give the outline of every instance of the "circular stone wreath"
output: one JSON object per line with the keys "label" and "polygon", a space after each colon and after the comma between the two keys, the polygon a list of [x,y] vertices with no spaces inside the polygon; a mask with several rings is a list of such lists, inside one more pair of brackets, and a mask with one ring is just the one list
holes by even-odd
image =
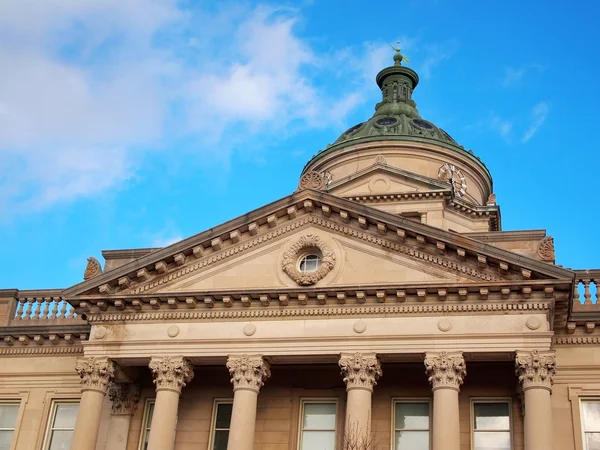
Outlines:
{"label": "circular stone wreath", "polygon": [[[301,237],[283,254],[282,267],[286,274],[293,280],[299,284],[305,286],[314,284],[325,277],[331,270],[334,267],[336,258],[334,253],[326,243],[322,239],[314,235],[310,234]],[[303,273],[297,268],[297,263],[303,251],[312,248],[317,249],[321,254],[321,265],[316,271],[309,273]]]}

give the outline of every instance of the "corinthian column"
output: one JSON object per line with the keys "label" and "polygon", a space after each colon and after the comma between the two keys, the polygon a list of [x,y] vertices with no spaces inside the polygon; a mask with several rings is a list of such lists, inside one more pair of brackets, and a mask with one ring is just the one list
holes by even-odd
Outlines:
{"label": "corinthian column", "polygon": [[157,391],[148,445],[148,450],[172,450],[174,446],[179,398],[183,387],[193,379],[193,368],[184,357],[152,357],[149,366],[153,374]]}
{"label": "corinthian column", "polygon": [[371,425],[371,402],[373,389],[382,373],[380,363],[375,353],[369,353],[365,354],[357,353],[352,354],[341,354],[339,364],[347,392],[347,402],[345,424],[345,434],[355,436],[359,442],[366,442],[370,439]]}
{"label": "corinthian column", "polygon": [[253,450],[257,403],[258,394],[265,381],[270,377],[270,367],[261,355],[230,355],[226,364],[230,374],[233,386],[234,396],[227,450]]}
{"label": "corinthian column", "polygon": [[76,362],[75,368],[81,379],[82,389],[82,394],[78,411],[71,447],[72,450],[95,450],[103,402],[108,386],[115,373],[114,363],[108,358],[79,358]]}
{"label": "corinthian column", "polygon": [[518,351],[516,355],[516,373],[524,396],[525,410],[524,422],[525,430],[525,445],[528,450],[553,450],[552,410],[551,399],[552,383],[556,365],[554,351],[539,352],[541,351],[524,352]]}
{"label": "corinthian column", "polygon": [[126,450],[130,426],[131,418],[137,408],[139,397],[139,387],[135,385],[127,383],[115,384],[109,389],[108,396],[112,403],[112,413],[110,421],[110,426],[106,444],[106,448],[112,450]]}
{"label": "corinthian column", "polygon": [[432,353],[427,352],[425,360],[426,373],[432,386],[433,396],[433,417],[432,450],[460,450],[459,400],[458,395],[466,373],[465,362],[461,352],[448,353],[446,352]]}

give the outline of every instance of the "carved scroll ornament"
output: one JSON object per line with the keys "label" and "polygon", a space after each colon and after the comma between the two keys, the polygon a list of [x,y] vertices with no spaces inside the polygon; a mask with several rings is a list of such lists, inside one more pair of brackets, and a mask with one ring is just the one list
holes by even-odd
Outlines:
{"label": "carved scroll ornament", "polygon": [[[287,275],[293,280],[299,284],[305,286],[314,284],[325,277],[331,271],[335,265],[336,259],[335,253],[322,239],[314,235],[311,234],[300,237],[283,255],[282,264],[282,268]],[[300,272],[297,266],[298,262],[303,250],[314,248],[321,252],[321,266],[313,272],[307,273]]]}
{"label": "carved scroll ornament", "polygon": [[554,239],[550,236],[546,236],[539,242],[537,253],[541,260],[546,261],[554,261],[555,259]]}
{"label": "carved scroll ornament", "polygon": [[463,383],[464,378],[466,375],[466,368],[464,359],[461,353],[456,353],[450,354],[444,351],[437,354],[427,354],[425,360],[426,374],[434,390],[438,388],[453,388],[458,390]]}
{"label": "carved scroll ornament", "polygon": [[186,358],[182,357],[153,357],[150,362],[149,367],[153,373],[155,386],[157,390],[172,390],[181,393],[182,388],[193,379],[194,375],[193,368]]}
{"label": "carved scroll ornament", "polygon": [[302,175],[299,182],[298,190],[308,189],[312,189],[319,190],[323,189],[325,185],[325,178],[322,174],[315,171],[309,171]]}
{"label": "carved scroll ornament", "polygon": [[121,383],[119,384],[113,384],[108,393],[110,399],[112,403],[112,415],[133,415],[137,407],[139,399],[139,386],[127,383]]}
{"label": "carved scroll ornament", "polygon": [[106,393],[110,381],[114,378],[115,372],[115,367],[113,362],[108,358],[100,358],[91,357],[87,358],[78,358],[75,365],[75,369],[81,379],[82,391],[89,390],[93,390]]}
{"label": "carved scroll ornament", "polygon": [[382,373],[381,366],[379,361],[375,354],[367,354],[356,353],[352,354],[342,354],[340,358],[339,363],[343,380],[346,384],[347,390],[360,388],[372,391]]}
{"label": "carved scroll ornament", "polygon": [[234,390],[241,389],[249,389],[258,392],[265,382],[271,375],[269,364],[259,355],[241,355],[237,356],[229,356],[226,365],[229,371]]}
{"label": "carved scroll ornament", "polygon": [[89,257],[87,260],[87,264],[86,268],[84,272],[84,280],[86,281],[95,277],[102,274],[102,268],[100,263],[97,259],[93,257]]}
{"label": "carved scroll ornament", "polygon": [[544,388],[550,390],[553,382],[553,378],[555,374],[556,366],[554,351],[542,352],[535,350],[531,352],[517,352],[515,363],[516,373],[523,390],[531,388]]}

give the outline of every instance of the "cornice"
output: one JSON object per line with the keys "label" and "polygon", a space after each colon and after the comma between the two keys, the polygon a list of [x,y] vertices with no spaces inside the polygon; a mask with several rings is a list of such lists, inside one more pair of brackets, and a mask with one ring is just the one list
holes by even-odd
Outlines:
{"label": "cornice", "polygon": [[507,242],[530,241],[538,241],[542,239],[546,236],[546,230],[519,230],[517,231],[498,231],[463,233],[465,236],[484,242]]}

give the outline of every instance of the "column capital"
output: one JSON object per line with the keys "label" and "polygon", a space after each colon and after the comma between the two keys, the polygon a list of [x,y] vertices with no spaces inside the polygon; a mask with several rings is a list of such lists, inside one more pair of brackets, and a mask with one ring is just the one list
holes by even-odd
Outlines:
{"label": "column capital", "polygon": [[229,355],[226,366],[230,374],[234,392],[239,389],[245,389],[259,392],[265,381],[270,377],[271,373],[269,364],[265,361],[262,355],[252,355],[244,354],[242,355]]}
{"label": "column capital", "polygon": [[115,365],[112,360],[106,357],[94,358],[96,357],[83,357],[76,360],[75,369],[81,379],[82,391],[92,390],[106,394],[109,383],[114,378],[115,372]]}
{"label": "column capital", "polygon": [[426,353],[425,362],[426,374],[433,390],[444,388],[459,390],[466,375],[466,367],[462,352],[430,352]]}
{"label": "column capital", "polygon": [[153,374],[157,391],[164,390],[169,390],[174,391],[180,394],[183,387],[193,379],[194,375],[193,368],[186,358],[182,356],[173,357],[167,356],[162,357],[152,357],[149,366]]}
{"label": "column capital", "polygon": [[551,391],[554,376],[556,368],[555,351],[542,351],[534,350],[532,351],[517,351],[515,361],[515,371],[522,389],[524,391],[531,388],[542,388]]}
{"label": "column capital", "polygon": [[112,385],[108,392],[109,397],[112,403],[112,415],[133,415],[137,407],[139,399],[139,386],[129,383],[119,383]]}
{"label": "column capital", "polygon": [[378,378],[382,375],[381,365],[375,353],[341,353],[339,363],[344,382],[346,383],[347,391],[354,389],[364,389],[372,392],[377,383]]}

